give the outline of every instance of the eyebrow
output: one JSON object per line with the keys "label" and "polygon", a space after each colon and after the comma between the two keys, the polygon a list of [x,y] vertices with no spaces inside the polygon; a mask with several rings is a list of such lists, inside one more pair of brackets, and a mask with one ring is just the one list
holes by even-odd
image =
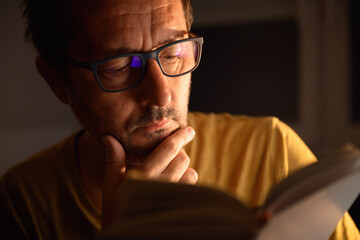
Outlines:
{"label": "eyebrow", "polygon": [[189,33],[187,32],[181,32],[181,34],[178,34],[173,36],[167,40],[168,41],[163,42],[154,48],[153,49],[153,50],[165,45],[170,43],[173,42],[184,39],[185,35],[189,35]]}
{"label": "eyebrow", "polygon": [[[130,48],[125,47],[121,47],[123,48],[110,49],[105,52],[104,51],[104,55],[108,57],[120,55],[131,53],[135,50]],[[176,34],[170,37],[170,38],[163,42],[158,45],[151,50],[152,51],[160,47],[165,45],[185,38],[186,35],[189,35],[189,33],[184,31],[178,34]]]}

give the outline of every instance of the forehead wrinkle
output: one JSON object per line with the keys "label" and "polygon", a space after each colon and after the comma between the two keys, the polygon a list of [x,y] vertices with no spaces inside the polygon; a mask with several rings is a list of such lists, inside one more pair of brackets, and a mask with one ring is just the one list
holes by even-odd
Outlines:
{"label": "forehead wrinkle", "polygon": [[[142,2],[146,4],[133,4],[135,0],[128,0],[126,1],[116,2],[112,3],[112,6],[114,7],[117,5],[122,5],[122,4],[126,3],[125,6],[121,6],[121,10],[122,8],[123,10],[120,14],[120,15],[133,14],[148,14],[162,9],[167,8],[172,5],[174,5],[174,1],[165,1],[166,3],[159,6],[156,6],[162,1],[156,0],[152,0],[149,5],[149,0],[145,0],[139,1],[137,2]],[[116,8],[114,8],[113,7],[114,11],[117,11]],[[143,8],[146,7],[145,9]]]}
{"label": "forehead wrinkle", "polygon": [[[146,0],[138,1],[137,4],[134,4],[134,0],[129,0],[131,1],[113,2],[112,5],[113,12],[108,19],[114,18],[124,19],[123,23],[125,28],[133,32],[137,30],[139,31],[138,35],[139,37],[138,42],[142,42],[142,50],[149,50],[159,43],[153,38],[156,31],[153,29],[168,27],[169,18],[173,18],[175,14],[174,7],[174,1],[157,1],[159,0],[152,1]],[[130,37],[126,36],[122,36],[125,43]]]}
{"label": "forehead wrinkle", "polygon": [[[185,19],[181,2],[172,0],[171,1],[147,0],[105,0],[100,4],[95,0],[88,0],[88,4],[83,5],[81,11],[77,12],[77,16],[81,15],[80,22],[76,25],[83,29],[89,29],[89,32],[94,32],[93,29],[99,29],[99,32],[109,32],[109,28],[116,36],[116,38],[108,38],[113,40],[103,42],[103,35],[99,34],[92,38],[78,38],[79,42],[90,42],[89,46],[83,46],[82,53],[78,54],[88,57],[89,61],[94,61],[114,55],[118,52],[122,54],[133,52],[144,52],[149,51],[180,35],[180,31],[186,33],[186,28]],[[122,26],[122,30],[131,34],[118,34],[118,26]],[[90,12],[93,15],[92,19],[97,19],[97,21],[87,21]],[[185,28],[179,29],[179,25],[184,24]],[[173,30],[171,33],[167,30]],[[118,43],[124,43],[122,46]]]}
{"label": "forehead wrinkle", "polygon": [[[112,43],[116,46],[108,46],[116,50],[118,42],[133,43],[131,45],[123,47],[123,53],[127,53],[132,51],[141,50],[140,42],[148,41],[143,36],[150,36],[150,32],[146,28],[145,24],[150,21],[151,11],[148,4],[139,5],[141,4],[132,4],[131,1],[121,1],[119,2],[113,2],[110,6],[111,12],[103,17],[107,23],[112,23],[117,22],[118,25],[122,25],[123,31],[128,32],[132,32],[133,34],[122,34],[118,36],[118,41]],[[113,29],[113,31],[117,31],[117,25],[110,25]],[[135,33],[137,36],[136,42],[133,41],[132,36]],[[99,27],[105,29],[109,27],[109,26],[101,24]]]}
{"label": "forehead wrinkle", "polygon": [[[149,0],[138,1],[140,2],[144,2],[146,4],[133,4],[135,0],[132,0],[128,1],[112,2],[111,6],[113,10],[113,16],[125,16],[138,15],[151,14],[155,11],[157,11],[168,7],[173,4],[171,3],[159,6],[153,6],[154,4],[153,0],[150,5],[148,2]],[[156,4],[159,1],[155,1]]]}
{"label": "forehead wrinkle", "polygon": [[[179,24],[178,19],[183,19],[184,26],[186,25],[185,22],[184,12],[183,11],[182,4],[173,0],[172,0],[163,5],[154,7],[151,16],[151,35],[153,36],[157,36],[156,32],[164,28],[168,29],[174,30],[179,28]],[[179,31],[177,31],[173,33],[173,35],[169,38],[174,38],[179,36]],[[154,39],[155,41],[155,46],[152,47],[158,46],[162,43],[156,40],[158,39]],[[180,5],[180,11],[176,8],[178,7],[178,9]]]}
{"label": "forehead wrinkle", "polygon": [[[121,2],[126,5],[121,5],[120,10],[117,5],[121,3],[113,3],[113,14],[110,18],[121,18],[125,19],[123,23],[125,28],[133,32],[140,29],[138,41],[143,43],[141,49],[144,50],[150,50],[162,44],[158,39],[153,39],[157,32],[163,30],[164,28],[169,29],[176,29],[177,25],[177,19],[183,19],[185,25],[185,20],[183,12],[182,5],[178,3],[178,9],[180,5],[180,11],[176,8],[177,6],[173,1],[169,1],[161,2],[157,0],[149,2],[149,0],[145,0],[146,4],[134,4],[131,1]],[[178,32],[169,37],[174,38],[179,36]],[[127,35],[122,36],[124,41],[129,40]]]}
{"label": "forehead wrinkle", "polygon": [[[176,11],[176,6],[173,2],[161,6],[155,7],[154,7],[152,12],[151,10],[151,20],[152,24],[160,24],[164,22],[171,22],[170,19],[171,18],[181,15]],[[167,12],[165,13],[167,14],[162,14],[163,11]],[[166,17],[163,16],[167,15],[166,16]],[[170,11],[170,15],[169,13]],[[159,20],[160,18],[160,22]],[[162,17],[159,17],[160,16]]]}

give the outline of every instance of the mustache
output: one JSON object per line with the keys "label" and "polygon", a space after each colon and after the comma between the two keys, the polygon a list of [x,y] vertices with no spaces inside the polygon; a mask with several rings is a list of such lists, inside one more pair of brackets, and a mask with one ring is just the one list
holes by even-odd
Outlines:
{"label": "mustache", "polygon": [[127,129],[131,132],[136,130],[137,128],[146,126],[148,124],[155,121],[158,121],[164,118],[171,119],[178,122],[179,118],[178,113],[176,109],[174,108],[163,108],[151,107],[146,109],[142,115],[132,120],[128,123]]}

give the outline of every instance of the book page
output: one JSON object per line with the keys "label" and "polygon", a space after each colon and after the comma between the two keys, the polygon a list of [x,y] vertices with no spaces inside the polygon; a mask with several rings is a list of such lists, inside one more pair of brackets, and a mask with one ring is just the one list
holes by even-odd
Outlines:
{"label": "book page", "polygon": [[301,240],[305,239],[310,240],[328,239],[337,226],[337,224],[351,205],[358,195],[360,191],[360,172],[357,172],[325,187],[315,192],[298,202],[288,207],[284,210],[274,215],[261,231],[257,239],[260,240]]}
{"label": "book page", "polygon": [[117,220],[114,224],[111,229],[104,233],[101,239],[195,239],[217,239],[236,239],[251,240],[255,239],[259,229],[255,216],[252,211],[247,208],[235,198],[223,192],[210,188],[184,184],[150,181],[133,180],[127,179],[124,183],[124,188],[119,197],[119,205],[117,210]]}

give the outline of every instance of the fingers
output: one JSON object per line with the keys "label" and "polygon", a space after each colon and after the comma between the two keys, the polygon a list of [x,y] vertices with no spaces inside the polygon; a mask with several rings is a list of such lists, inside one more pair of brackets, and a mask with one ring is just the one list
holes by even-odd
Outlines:
{"label": "fingers", "polygon": [[198,181],[198,176],[197,172],[193,169],[189,167],[190,163],[190,159],[186,153],[184,149],[181,149],[178,155],[175,157],[164,171],[164,172],[160,174],[160,179],[161,179],[172,182],[178,182],[188,184],[194,184]]}
{"label": "fingers", "polygon": [[187,168],[185,172],[179,181],[179,183],[190,184],[196,184],[196,183],[198,180],[198,175],[196,171],[192,168]]}
{"label": "fingers", "polygon": [[180,129],[165,139],[136,169],[128,169],[127,176],[131,178],[142,179],[156,179],[173,182],[179,182],[191,184],[195,184],[197,182],[198,176],[194,169],[188,168],[190,163],[190,159],[183,148],[183,146],[190,142],[194,138],[195,132],[191,127],[186,127],[181,129]]}
{"label": "fingers", "polygon": [[[180,129],[170,136],[163,141],[138,168],[140,170],[148,177],[151,178],[156,176],[160,176],[161,173],[165,171],[165,170],[173,159],[178,155],[183,146],[190,142],[195,136],[195,131],[190,127],[187,127]],[[180,158],[183,156],[179,156]]]}
{"label": "fingers", "polygon": [[124,177],[125,173],[125,153],[123,148],[119,142],[112,135],[106,135],[102,138],[105,149],[106,161],[105,169],[105,173],[103,185],[103,197],[111,196],[111,195],[116,188],[122,181]]}
{"label": "fingers", "polygon": [[[191,184],[195,184],[197,180],[197,172],[193,169],[189,168],[190,160],[183,148],[183,146],[192,140],[195,134],[194,130],[190,127],[185,127],[177,131],[163,141],[138,168],[128,170],[127,176],[132,177],[146,179],[158,179],[166,181],[179,182]],[[102,204],[102,226],[104,230],[115,220],[115,213],[114,208],[117,204],[119,197],[121,186],[125,176],[125,151],[117,139],[110,135],[107,135],[102,138],[105,149],[106,162],[105,165],[105,174],[103,183]]]}
{"label": "fingers", "polygon": [[165,170],[161,173],[159,178],[165,180],[167,180],[173,182],[178,182],[182,177],[188,168],[188,167],[190,163],[190,159],[184,150],[185,149],[181,149],[179,153],[170,163]]}
{"label": "fingers", "polygon": [[106,162],[105,163],[105,174],[103,183],[102,196],[102,218],[101,220],[103,229],[107,228],[113,221],[114,217],[114,207],[116,206],[117,198],[116,194],[113,194],[119,189],[118,185],[122,182],[125,175],[125,153],[123,148],[119,142],[113,136],[109,135],[105,135],[102,139],[104,145]]}

